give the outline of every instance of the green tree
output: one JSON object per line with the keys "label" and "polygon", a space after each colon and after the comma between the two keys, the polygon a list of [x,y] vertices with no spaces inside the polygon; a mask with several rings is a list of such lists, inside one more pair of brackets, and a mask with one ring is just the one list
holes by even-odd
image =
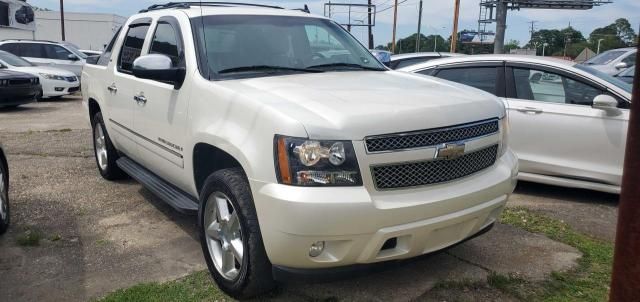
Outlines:
{"label": "green tree", "polygon": [[[449,51],[449,43],[442,36],[438,35],[432,35],[426,36],[421,33],[419,52],[430,52],[432,51],[445,52]],[[417,33],[402,39],[397,40],[395,54],[403,53],[412,53],[416,51]],[[388,42],[387,49],[391,49],[392,44]]]}
{"label": "green tree", "polygon": [[513,49],[519,49],[520,47],[520,42],[517,40],[512,40],[514,39],[510,40],[505,45],[505,53],[511,53],[509,52]]}
{"label": "green tree", "polygon": [[600,41],[601,51],[636,45],[638,37],[627,19],[619,18],[613,23],[601,28],[597,28],[589,35],[589,41],[593,49],[597,49],[598,42]]}

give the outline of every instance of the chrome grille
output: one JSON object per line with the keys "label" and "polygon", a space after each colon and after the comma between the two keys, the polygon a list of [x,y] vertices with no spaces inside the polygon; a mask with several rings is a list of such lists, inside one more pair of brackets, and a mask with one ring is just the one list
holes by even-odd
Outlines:
{"label": "chrome grille", "polygon": [[452,160],[435,160],[377,166],[372,167],[372,174],[375,185],[377,189],[382,190],[411,187],[436,184],[450,181],[470,175],[490,167],[496,162],[499,146],[495,145],[490,147],[469,153]]}
{"label": "chrome grille", "polygon": [[487,121],[464,125],[421,131],[398,134],[386,135],[366,138],[366,143],[367,151],[371,153],[409,149],[433,146],[450,142],[461,141],[492,134],[499,132],[499,124],[498,120]]}

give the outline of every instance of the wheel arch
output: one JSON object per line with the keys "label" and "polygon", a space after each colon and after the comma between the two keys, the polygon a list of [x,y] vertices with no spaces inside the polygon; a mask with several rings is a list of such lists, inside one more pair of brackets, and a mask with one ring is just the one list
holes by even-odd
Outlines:
{"label": "wheel arch", "polygon": [[95,98],[89,98],[88,101],[89,118],[93,123],[93,119],[96,113],[101,112],[101,108],[98,102]]}
{"label": "wheel arch", "polygon": [[196,189],[198,194],[200,194],[206,179],[212,174],[223,169],[240,168],[246,175],[247,171],[241,161],[229,152],[220,148],[207,143],[200,142],[195,145],[193,151],[193,175]]}

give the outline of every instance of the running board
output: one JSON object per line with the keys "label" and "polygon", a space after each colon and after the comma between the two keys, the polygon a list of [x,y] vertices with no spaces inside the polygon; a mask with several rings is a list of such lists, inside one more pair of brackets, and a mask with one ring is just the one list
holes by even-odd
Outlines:
{"label": "running board", "polygon": [[195,215],[198,213],[199,205],[198,201],[194,199],[188,194],[165,181],[132,160],[126,157],[122,157],[117,160],[117,165],[125,172],[169,205],[182,214],[191,215]]}

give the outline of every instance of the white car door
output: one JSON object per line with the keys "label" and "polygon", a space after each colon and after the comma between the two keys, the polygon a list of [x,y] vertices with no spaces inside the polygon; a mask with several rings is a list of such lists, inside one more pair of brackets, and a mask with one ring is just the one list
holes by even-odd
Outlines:
{"label": "white car door", "polygon": [[[136,79],[135,94],[138,98],[134,120],[134,130],[138,135],[137,139],[139,146],[140,162],[154,173],[184,189],[189,189],[188,181],[192,175],[186,175],[184,168],[184,150],[187,139],[187,119],[190,89],[189,82],[183,86],[147,79]],[[177,19],[171,16],[166,16],[159,19],[151,33],[148,54],[159,54],[168,56],[171,60],[174,67],[188,69],[186,65],[184,46],[180,25]],[[190,69],[195,72],[195,66]]]}
{"label": "white car door", "polygon": [[561,71],[539,66],[531,66],[524,64],[511,64],[506,70],[508,102],[509,104],[511,129],[510,144],[519,157],[521,172],[574,179],[620,186],[629,113],[625,108],[614,114],[592,107],[594,98],[599,95],[607,94],[606,89],[597,84]]}
{"label": "white car door", "polygon": [[81,76],[82,68],[85,62],[70,51],[63,47],[59,45],[51,44],[42,44],[48,59],[48,65],[75,73],[77,76]]}

